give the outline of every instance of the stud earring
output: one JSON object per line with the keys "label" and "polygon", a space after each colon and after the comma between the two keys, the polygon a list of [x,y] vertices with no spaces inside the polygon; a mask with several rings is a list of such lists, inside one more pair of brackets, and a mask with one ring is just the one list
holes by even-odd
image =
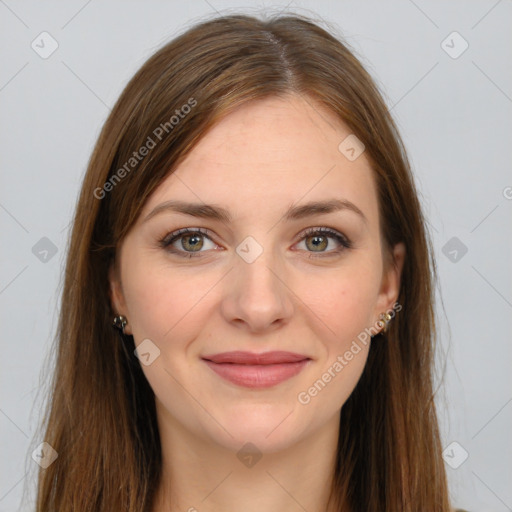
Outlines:
{"label": "stud earring", "polygon": [[127,320],[124,316],[120,315],[117,315],[114,319],[113,324],[114,327],[118,329],[124,334],[124,330],[126,323],[127,325]]}
{"label": "stud earring", "polygon": [[393,317],[388,313],[382,313],[380,316],[379,323],[382,328],[380,332],[382,334],[386,333],[387,331],[388,325],[390,321],[391,321]]}

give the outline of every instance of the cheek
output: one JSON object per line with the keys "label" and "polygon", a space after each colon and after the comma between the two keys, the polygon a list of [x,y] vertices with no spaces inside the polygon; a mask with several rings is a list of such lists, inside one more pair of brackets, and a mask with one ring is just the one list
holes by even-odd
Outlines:
{"label": "cheek", "polygon": [[204,309],[208,304],[208,297],[206,293],[215,283],[215,279],[209,279],[207,275],[191,276],[190,272],[185,275],[180,270],[175,268],[171,270],[160,263],[156,264],[150,261],[146,261],[142,258],[132,259],[126,258],[126,266],[127,272],[123,280],[123,284],[127,307],[130,314],[129,318],[136,343],[146,338],[152,339],[160,346],[165,346],[171,338],[179,344],[179,340],[187,340],[187,331],[200,328],[201,322],[197,320],[198,315],[204,315]]}
{"label": "cheek", "polygon": [[369,263],[345,267],[338,272],[315,279],[307,279],[301,286],[301,291],[297,294],[314,314],[309,316],[312,322],[316,322],[315,332],[322,333],[321,338],[325,333],[325,340],[329,340],[327,348],[340,350],[358,336],[360,332],[374,324],[374,311],[379,289],[379,276],[374,264]]}
{"label": "cheek", "polygon": [[364,331],[372,325],[377,290],[375,273],[366,273],[348,272],[326,282],[316,284],[307,288],[308,298],[304,301],[310,309],[308,317],[310,322],[309,329],[317,335],[319,360],[317,368],[297,397],[300,404],[311,404],[311,408],[306,409],[313,419],[317,414],[320,418],[324,414],[334,414],[341,408],[355,388],[365,367],[371,342],[371,333]]}

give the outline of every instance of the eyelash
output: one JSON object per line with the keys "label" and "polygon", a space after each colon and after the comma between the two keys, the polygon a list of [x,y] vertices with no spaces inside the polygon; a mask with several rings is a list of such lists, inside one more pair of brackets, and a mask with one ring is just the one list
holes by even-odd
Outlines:
{"label": "eyelash", "polygon": [[[316,254],[311,251],[309,258],[322,258],[335,256],[352,247],[350,240],[340,233],[330,228],[323,227],[321,228],[310,228],[302,233],[299,242],[313,235],[325,235],[329,238],[334,238],[340,243],[341,247],[331,251]],[[185,258],[201,257],[201,250],[195,253],[178,250],[172,248],[172,244],[187,234],[200,234],[204,236],[214,243],[210,237],[207,230],[200,228],[184,228],[166,235],[163,239],[159,240],[160,247],[172,253]]]}

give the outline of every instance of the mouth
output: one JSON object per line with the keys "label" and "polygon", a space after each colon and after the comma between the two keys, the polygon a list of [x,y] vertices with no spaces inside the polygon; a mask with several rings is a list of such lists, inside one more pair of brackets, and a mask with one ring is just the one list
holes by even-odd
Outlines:
{"label": "mouth", "polygon": [[247,352],[236,351],[201,357],[203,361],[220,377],[236,385],[249,388],[269,388],[287,380],[297,375],[308,365],[311,360],[308,356],[289,352],[268,352],[260,354],[255,354]]}

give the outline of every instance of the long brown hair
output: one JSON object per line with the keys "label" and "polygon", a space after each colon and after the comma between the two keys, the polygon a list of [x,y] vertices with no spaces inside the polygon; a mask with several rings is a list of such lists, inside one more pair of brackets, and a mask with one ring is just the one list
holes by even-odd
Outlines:
{"label": "long brown hair", "polygon": [[[412,512],[417,510],[447,512],[450,508],[434,402],[433,373],[435,332],[433,281],[435,273],[432,251],[403,143],[378,88],[349,47],[308,18],[291,14],[262,20],[247,15],[231,15],[200,22],[157,51],[131,79],[107,119],[90,160],[77,205],[69,248],[58,330],[56,368],[44,424],[46,441],[60,454],[57,460],[39,474],[37,511],[150,512],[161,473],[161,451],[153,393],[133,352],[133,337],[121,343],[111,325],[114,314],[109,297],[108,272],[118,245],[136,220],[147,198],[216,122],[247,101],[296,93],[337,115],[364,144],[377,184],[382,237],[388,250],[399,242],[405,242],[406,256],[398,302],[404,307],[392,322],[384,340],[372,343],[366,367],[356,388],[342,409],[336,471],[331,497],[338,511],[344,505],[354,512]],[[142,146],[151,148],[141,157]]]}

